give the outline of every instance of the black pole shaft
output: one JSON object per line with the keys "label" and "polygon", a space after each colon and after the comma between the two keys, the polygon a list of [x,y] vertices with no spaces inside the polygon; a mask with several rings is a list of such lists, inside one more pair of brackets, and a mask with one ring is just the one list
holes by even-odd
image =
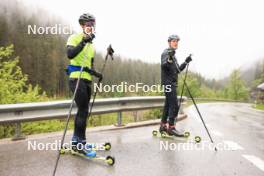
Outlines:
{"label": "black pole shaft", "polygon": [[[93,107],[97,93],[97,92],[98,91],[94,90],[93,100],[88,114],[88,116],[89,118],[92,112]],[[105,60],[103,66],[101,70],[101,74],[103,74],[106,64],[108,56],[108,53],[105,58]],[[100,80],[98,80],[97,85],[100,83]]]}
{"label": "black pole shaft", "polygon": [[[187,64],[185,75],[182,88],[180,99],[178,111],[179,112],[181,106],[183,93],[184,91],[186,81],[189,67],[189,64]],[[178,116],[178,113],[177,114]]]}
{"label": "black pole shaft", "polygon": [[74,101],[76,96],[80,81],[81,77],[84,67],[82,65],[80,72],[76,85],[73,96],[69,110],[65,126],[63,134],[61,141],[61,145],[59,149],[58,148],[58,152],[55,165],[53,172],[53,176],[55,176],[58,164],[60,157],[60,148],[61,150],[64,144],[64,141],[65,137],[68,127],[69,122],[71,115],[71,114],[73,107]]}
{"label": "black pole shaft", "polygon": [[[185,85],[185,86],[188,92],[188,93],[190,96],[194,105],[201,120],[203,124],[203,126],[204,126],[209,137],[211,142],[214,143],[214,142],[206,125],[202,116],[196,103],[191,93],[187,84],[186,82]],[[215,151],[217,151],[217,149],[215,146]]]}

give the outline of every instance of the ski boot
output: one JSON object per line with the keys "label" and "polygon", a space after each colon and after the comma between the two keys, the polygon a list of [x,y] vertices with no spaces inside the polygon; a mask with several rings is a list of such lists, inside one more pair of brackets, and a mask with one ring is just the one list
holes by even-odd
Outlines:
{"label": "ski boot", "polygon": [[167,123],[165,123],[161,122],[159,130],[160,134],[161,133],[167,132],[168,128],[167,127]]}
{"label": "ski boot", "polygon": [[90,149],[86,150],[88,149],[79,149],[74,147],[72,148],[73,152],[81,154],[88,157],[92,158],[96,157],[96,151]]}
{"label": "ski boot", "polygon": [[173,126],[169,126],[169,128],[167,130],[167,134],[171,136],[181,137],[185,137],[185,134],[177,130],[176,129],[174,125]]}
{"label": "ski boot", "polygon": [[96,151],[92,150],[93,149],[93,145],[87,144],[86,145],[86,140],[80,140],[74,136],[72,139],[71,146],[72,154],[79,154],[89,157],[93,158],[96,157]]}

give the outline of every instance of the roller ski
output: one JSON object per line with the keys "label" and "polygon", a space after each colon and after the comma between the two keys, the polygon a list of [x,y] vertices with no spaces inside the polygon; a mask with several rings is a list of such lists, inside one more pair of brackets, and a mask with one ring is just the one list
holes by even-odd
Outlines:
{"label": "roller ski", "polygon": [[[97,147],[95,145],[88,144],[85,148],[81,149],[80,149],[76,146],[67,147],[63,147],[60,151],[61,154],[70,154],[82,157],[83,158],[90,160],[96,160],[103,161],[107,164],[111,166],[115,164],[115,158],[111,156],[107,156],[105,157],[97,155]],[[111,148],[111,147],[110,143],[105,143],[102,147],[106,148],[104,149],[106,150],[110,150]]]}
{"label": "roller ski", "polygon": [[[166,127],[168,126],[165,124],[161,124],[159,131],[158,130],[154,130],[152,131],[152,135],[155,136],[163,138],[167,138],[181,140],[185,141],[189,139],[190,135],[190,132],[188,131],[182,132],[175,129],[175,126]],[[194,139],[195,143],[200,143],[201,141],[201,137],[199,136],[195,136]]]}

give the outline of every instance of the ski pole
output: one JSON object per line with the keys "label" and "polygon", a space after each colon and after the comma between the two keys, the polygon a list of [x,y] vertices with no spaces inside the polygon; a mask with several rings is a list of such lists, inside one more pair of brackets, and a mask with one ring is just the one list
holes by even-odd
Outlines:
{"label": "ski pole", "polygon": [[[188,92],[188,93],[190,96],[194,105],[201,120],[205,129],[206,129],[206,131],[209,137],[211,142],[214,144],[214,142],[206,125],[202,116],[196,103],[192,95],[186,82],[184,82],[186,88]],[[217,151],[216,145],[215,147],[215,151]]]}
{"label": "ski pole", "polygon": [[69,122],[71,115],[74,103],[75,98],[76,96],[80,81],[82,73],[83,73],[84,66],[85,60],[87,56],[87,52],[86,51],[84,58],[83,58],[81,66],[80,73],[78,77],[75,89],[73,94],[73,98],[72,98],[69,110],[67,117],[66,123],[65,126],[63,133],[63,136],[62,136],[60,149],[59,148],[58,152],[55,165],[53,172],[53,176],[55,176],[58,164],[60,157],[60,150],[63,147],[66,133],[67,131]]}
{"label": "ski pole", "polygon": [[[108,57],[109,56],[111,56],[112,61],[114,59],[113,56],[114,50],[113,50],[111,45],[109,45],[109,47],[107,49],[107,55],[106,53],[105,60],[103,66],[101,70],[101,74],[103,74],[106,64]],[[88,117],[90,117],[90,115],[91,115],[94,103],[97,93],[96,89],[95,91],[94,89],[94,93],[92,102],[89,113],[88,112]],[[101,82],[100,78],[97,83],[97,85]]]}
{"label": "ski pole", "polygon": [[[189,67],[189,63],[188,62],[186,69],[185,75],[183,83],[182,91],[181,92],[179,106],[179,110],[177,111],[179,111],[181,106],[183,93],[184,92],[185,84],[187,77]],[[193,54],[188,55],[191,57],[192,55]]]}

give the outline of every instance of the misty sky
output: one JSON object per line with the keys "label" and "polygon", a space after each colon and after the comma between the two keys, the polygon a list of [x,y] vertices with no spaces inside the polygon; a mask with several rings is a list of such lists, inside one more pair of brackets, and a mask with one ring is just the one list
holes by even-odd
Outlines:
{"label": "misty sky", "polygon": [[87,12],[94,14],[97,19],[95,44],[97,51],[105,51],[106,47],[111,43],[117,54],[130,58],[137,58],[149,62],[159,63],[161,53],[167,46],[167,37],[171,34],[178,34],[181,39],[177,53],[177,58],[182,63],[189,53],[193,53],[193,61],[191,64],[190,69],[198,72],[208,78],[221,78],[228,75],[232,69],[242,66],[264,57],[264,25],[263,21],[264,13],[264,1],[260,0],[176,0],[149,1],[145,0],[76,0],[72,1],[54,0],[21,0],[27,4],[38,5],[54,14],[61,16],[66,20],[77,30],[79,30],[78,18],[82,13]]}

